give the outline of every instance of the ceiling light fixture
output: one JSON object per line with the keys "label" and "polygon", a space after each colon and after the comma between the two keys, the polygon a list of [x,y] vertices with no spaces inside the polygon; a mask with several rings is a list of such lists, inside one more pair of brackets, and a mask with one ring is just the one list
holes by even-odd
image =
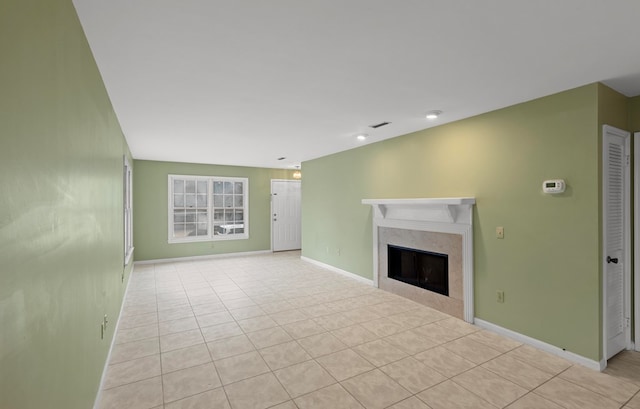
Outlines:
{"label": "ceiling light fixture", "polygon": [[442,113],[442,111],[438,110],[434,110],[429,112],[426,114],[426,119],[430,120],[434,120],[438,118]]}
{"label": "ceiling light fixture", "polygon": [[362,141],[366,140],[368,136],[367,134],[360,134],[356,136],[357,140]]}
{"label": "ceiling light fixture", "polygon": [[299,171],[300,167],[301,166],[297,165],[295,166],[296,170],[293,172],[292,177],[297,180],[298,180],[302,178],[302,175],[300,169]]}

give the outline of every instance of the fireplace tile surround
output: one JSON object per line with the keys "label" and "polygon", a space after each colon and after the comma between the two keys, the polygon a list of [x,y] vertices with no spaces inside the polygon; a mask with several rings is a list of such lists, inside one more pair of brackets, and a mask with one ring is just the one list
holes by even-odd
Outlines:
{"label": "fireplace tile surround", "polygon": [[[460,235],[455,234],[403,229],[386,228],[382,227],[378,232],[378,244],[379,270],[378,287],[382,289],[428,306],[463,320],[463,291],[462,268],[462,241]],[[430,251],[449,255],[449,297],[434,292],[389,278],[387,268],[388,263],[387,252],[387,244],[390,244],[414,249]]]}
{"label": "fireplace tile surround", "polygon": [[[413,199],[364,199],[361,203],[373,206],[373,242],[374,286],[396,294],[473,323],[473,254],[472,231],[472,207],[475,203],[475,198],[459,198]],[[449,297],[439,294],[392,279],[387,277],[387,244],[447,254],[449,258]]]}

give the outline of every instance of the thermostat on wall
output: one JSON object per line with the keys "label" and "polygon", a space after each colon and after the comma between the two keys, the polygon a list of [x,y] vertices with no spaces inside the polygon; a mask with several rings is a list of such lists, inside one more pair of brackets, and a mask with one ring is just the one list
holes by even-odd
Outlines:
{"label": "thermostat on wall", "polygon": [[563,193],[565,190],[566,184],[565,186],[565,181],[561,179],[558,179],[554,180],[547,180],[543,182],[543,192],[549,194],[556,194]]}

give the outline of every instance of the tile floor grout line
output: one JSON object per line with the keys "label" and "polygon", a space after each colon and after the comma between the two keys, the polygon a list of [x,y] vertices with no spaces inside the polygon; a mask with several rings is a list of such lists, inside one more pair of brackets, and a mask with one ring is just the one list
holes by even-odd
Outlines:
{"label": "tile floor grout line", "polygon": [[160,375],[152,375],[147,377],[146,377],[122,384],[114,386],[107,388],[103,388],[102,391],[107,391],[126,386],[134,384],[140,382],[159,377]]}
{"label": "tile floor grout line", "polygon": [[[496,405],[493,404],[473,391],[469,390],[468,388],[461,384],[457,382],[453,379],[455,377],[453,377],[448,380],[454,383],[468,392],[471,393],[478,398],[490,405],[495,407]],[[511,402],[507,405],[503,406],[503,408],[507,406],[514,402]],[[516,399],[517,400],[520,398]]]}
{"label": "tile floor grout line", "polygon": [[543,395],[534,392],[539,389],[543,386],[559,376],[559,374],[570,368],[566,368],[566,369],[557,374],[554,375],[550,378],[536,387],[530,390],[529,392],[541,397],[554,403],[559,406],[564,407],[562,408],[567,408],[567,407],[559,402],[554,401],[550,399],[549,399]]}
{"label": "tile floor grout line", "polygon": [[158,338],[160,358],[160,382],[162,402],[162,408],[165,404],[164,383],[164,378],[162,362],[162,349],[160,333],[160,313],[158,304],[157,291],[157,274],[155,270],[156,266],[154,263],[154,292],[156,296],[156,308],[158,331]]}
{"label": "tile floor grout line", "polygon": [[[573,384],[574,385],[584,389],[601,396],[616,403],[621,403],[609,396],[605,395],[586,386],[575,382],[571,379],[569,379],[559,376],[561,375],[569,370],[574,367],[580,367],[579,364],[574,364],[557,374],[557,377],[562,380]],[[640,387],[635,385],[637,391],[625,402],[621,404],[623,408],[636,394],[640,392]],[[628,384],[632,384],[623,380],[618,380],[618,382],[624,382]]]}
{"label": "tile floor grout line", "polygon": [[[189,303],[191,307],[194,316],[198,325],[198,329],[202,338],[205,347],[210,360],[210,362],[214,369],[216,376],[220,383],[220,387],[224,394],[227,402],[231,407],[231,403],[226,390],[223,385],[221,377],[212,355],[205,337],[199,322],[194,311],[193,310],[193,306],[189,298]],[[215,291],[212,286],[209,285],[212,290],[215,294]],[[215,387],[211,390],[216,389]],[[197,394],[202,393],[201,391]]]}
{"label": "tile floor grout line", "polygon": [[[529,361],[528,361],[521,357],[517,356],[512,356],[512,358],[518,360],[518,361],[529,365],[532,366],[537,369],[548,374],[552,375],[552,377],[556,377],[559,373],[552,373],[547,371],[547,370],[540,368]],[[569,361],[554,355],[550,355],[554,358],[557,358],[566,362],[569,366],[566,368],[560,371],[560,373],[565,371],[566,369],[570,369],[568,368],[575,365]],[[509,352],[515,351],[515,350],[520,348],[530,346],[526,344],[522,344],[522,345],[516,348]],[[536,349],[536,351],[545,352],[534,347],[530,347]]]}
{"label": "tile floor grout line", "polygon": [[[464,370],[456,375],[452,376],[447,379],[452,382],[466,390],[491,405],[496,406],[494,405],[474,392],[454,380],[454,378],[471,371],[477,368],[482,367],[482,369],[489,370],[481,366],[486,363],[493,360],[505,355],[510,351],[505,352],[501,353],[497,356],[479,364],[469,360],[466,358],[459,355],[454,352],[446,349],[451,353],[471,362],[475,365],[471,368]],[[496,374],[492,371],[488,370],[497,376],[504,380],[512,383],[517,386],[521,387],[524,389],[529,389],[519,385],[514,382],[507,379],[498,374]],[[521,398],[520,396],[513,401],[502,407],[505,407],[511,404]],[[459,337],[455,340],[460,339]],[[453,342],[453,340],[448,342]],[[446,381],[440,382],[442,383]]]}
{"label": "tile floor grout line", "polygon": [[[347,380],[344,380],[339,382],[338,383],[342,389],[346,391],[350,396],[364,408],[366,409],[366,405],[362,402],[346,387],[341,383]],[[351,379],[362,374],[371,372],[374,370],[379,368],[374,366],[374,369],[364,372],[360,374],[350,378],[348,379]]]}
{"label": "tile floor grout line", "polygon": [[[634,398],[639,397],[640,399],[640,390],[639,390],[626,402],[624,404],[622,407],[622,408],[626,408],[630,401],[631,402]],[[630,409],[632,409],[631,407]]]}
{"label": "tile floor grout line", "polygon": [[[290,399],[289,400],[293,401],[293,399],[289,393],[284,387],[274,372],[264,360],[264,358],[255,344],[251,340],[247,335],[252,331],[247,331],[241,326],[236,318],[231,315],[234,321],[233,321],[240,329],[242,333],[249,341],[253,346],[258,354],[269,370],[269,372],[256,375],[253,378],[257,377],[262,375],[269,374],[275,378],[279,385],[285,392]],[[252,378],[249,377],[222,386],[230,406],[232,406],[231,401],[227,394],[226,387],[233,384],[238,382],[242,382]],[[229,310],[225,303],[225,309],[226,307],[228,312]],[[236,354],[235,357],[242,354]],[[247,296],[250,300],[252,298]],[[263,329],[269,329],[268,327]],[[214,362],[214,368],[215,366],[215,360]],[[277,406],[277,404],[272,406]]]}
{"label": "tile floor grout line", "polygon": [[[166,402],[164,398],[164,378],[166,374],[174,373],[178,371],[195,367],[200,365],[194,365],[189,367],[177,369],[177,370],[165,373],[164,372],[162,364],[162,356],[163,352],[161,350],[161,367],[162,385],[163,401],[163,405],[170,404],[190,397],[195,395],[184,396],[179,399],[170,402]],[[188,302],[184,305],[186,306],[188,305],[194,318],[195,318],[195,314],[193,312],[193,305],[192,305],[185,288],[184,283],[179,273],[177,273],[182,288],[182,292],[184,292]],[[179,348],[164,352],[165,353],[179,351],[196,345],[192,345],[181,348]],[[200,329],[199,323],[195,320],[198,325],[198,330],[204,342],[204,337]],[[170,335],[178,333],[186,332],[192,330],[185,330],[163,335]],[[166,320],[165,322],[176,321],[174,320]],[[158,318],[158,325],[160,326],[159,316]],[[206,352],[209,354],[208,347]],[[158,315],[160,310],[158,308]],[[206,349],[206,342],[205,344],[204,344]],[[183,318],[177,318],[180,319],[185,319]]]}

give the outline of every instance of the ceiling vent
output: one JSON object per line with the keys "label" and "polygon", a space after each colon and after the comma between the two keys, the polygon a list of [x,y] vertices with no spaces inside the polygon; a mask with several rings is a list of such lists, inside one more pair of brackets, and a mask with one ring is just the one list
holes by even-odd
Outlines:
{"label": "ceiling vent", "polygon": [[383,122],[376,124],[368,126],[371,128],[376,129],[390,124],[390,122]]}

